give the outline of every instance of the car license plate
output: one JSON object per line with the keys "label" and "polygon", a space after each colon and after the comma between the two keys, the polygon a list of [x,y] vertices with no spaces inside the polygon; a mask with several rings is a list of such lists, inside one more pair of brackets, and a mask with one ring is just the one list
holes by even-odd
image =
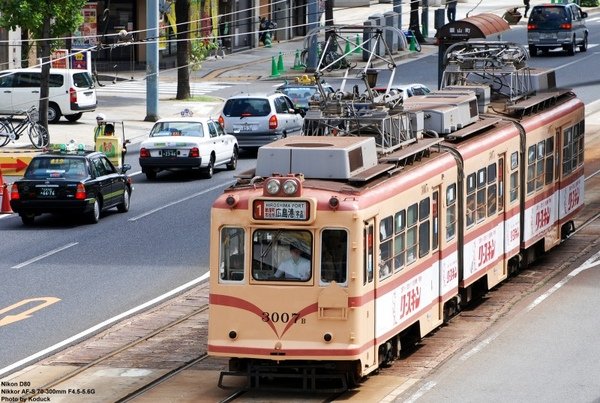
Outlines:
{"label": "car license plate", "polygon": [[42,187],[38,188],[38,197],[43,198],[52,198],[56,197],[56,189],[51,187]]}
{"label": "car license plate", "polygon": [[554,39],[556,38],[556,34],[552,33],[540,33],[540,39]]}
{"label": "car license plate", "polygon": [[257,130],[255,125],[247,124],[248,123],[244,124],[238,125],[234,127],[234,131],[237,130],[239,131],[237,132],[248,132]]}
{"label": "car license plate", "polygon": [[164,149],[166,150],[162,150],[162,156],[165,157],[177,157],[177,150],[171,149]]}

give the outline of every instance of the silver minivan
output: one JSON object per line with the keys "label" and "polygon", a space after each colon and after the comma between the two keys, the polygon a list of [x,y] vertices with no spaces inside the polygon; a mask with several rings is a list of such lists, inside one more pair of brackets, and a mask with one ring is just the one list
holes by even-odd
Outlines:
{"label": "silver minivan", "polygon": [[[96,110],[97,102],[95,86],[90,73],[85,70],[69,69],[51,69],[49,81],[48,123],[57,123],[63,115],[69,121],[74,122],[81,118],[83,112],[90,112]],[[38,107],[40,99],[41,75],[41,68],[25,68],[0,71],[0,114],[17,114],[33,106]]]}
{"label": "silver minivan", "polygon": [[536,56],[539,49],[546,55],[551,49],[560,47],[570,55],[574,55],[577,46],[581,52],[586,52],[588,45],[588,30],[585,24],[585,19],[588,15],[578,5],[573,3],[567,4],[551,4],[537,5],[532,8],[527,27],[527,34],[530,56]]}
{"label": "silver minivan", "polygon": [[300,135],[304,124],[303,112],[300,108],[296,107],[289,97],[282,93],[262,94],[249,94],[245,93],[230,97],[225,103],[219,121],[226,133],[234,135],[237,139],[240,148],[248,150],[256,150],[261,146],[290,135]]}

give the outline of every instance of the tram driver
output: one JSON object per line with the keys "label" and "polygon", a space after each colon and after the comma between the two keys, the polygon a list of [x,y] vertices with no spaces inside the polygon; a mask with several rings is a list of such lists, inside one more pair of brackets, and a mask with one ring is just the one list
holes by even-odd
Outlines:
{"label": "tram driver", "polygon": [[281,262],[274,275],[275,278],[281,278],[299,280],[309,280],[311,272],[310,262],[301,256],[301,247],[297,244],[293,243],[289,245],[290,258]]}

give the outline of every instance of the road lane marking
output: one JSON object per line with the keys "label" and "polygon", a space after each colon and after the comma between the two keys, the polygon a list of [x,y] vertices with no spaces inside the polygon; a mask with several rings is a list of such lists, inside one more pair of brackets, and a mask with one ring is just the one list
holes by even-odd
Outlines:
{"label": "road lane marking", "polygon": [[51,305],[61,300],[55,297],[40,297],[36,298],[25,299],[20,301],[14,304],[0,310],[0,315],[17,309],[27,304],[34,302],[42,302],[22,312],[14,314],[9,314],[0,319],[0,327],[31,317],[33,313],[41,309]]}
{"label": "road lane marking", "polygon": [[229,186],[233,184],[233,181],[228,183],[220,184],[199,192],[193,194],[183,198],[166,204],[160,207],[150,210],[135,217],[129,219],[127,220],[133,222],[152,214],[170,207],[172,206],[191,199],[205,194],[213,191],[220,188]]}
{"label": "road lane marking", "polygon": [[74,246],[79,244],[77,243],[79,242],[73,242],[61,247],[45,253],[29,260],[19,264],[12,267],[10,268],[15,269],[19,269],[30,264],[57,253]]}
{"label": "road lane marking", "polygon": [[208,272],[199,277],[149,301],[111,318],[58,343],[14,363],[4,368],[0,369],[0,376],[1,376],[42,357],[49,355],[64,347],[72,344],[87,336],[96,332],[118,321],[134,314],[171,297],[192,287],[200,283],[208,278],[210,273]]}

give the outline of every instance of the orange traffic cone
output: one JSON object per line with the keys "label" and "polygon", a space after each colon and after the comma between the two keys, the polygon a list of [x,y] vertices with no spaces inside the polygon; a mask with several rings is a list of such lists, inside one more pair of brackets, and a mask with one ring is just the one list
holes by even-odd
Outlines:
{"label": "orange traffic cone", "polygon": [[13,213],[13,212],[10,205],[10,195],[8,190],[8,186],[5,182],[2,187],[3,187],[2,196],[2,201],[1,205],[0,214],[9,214]]}

